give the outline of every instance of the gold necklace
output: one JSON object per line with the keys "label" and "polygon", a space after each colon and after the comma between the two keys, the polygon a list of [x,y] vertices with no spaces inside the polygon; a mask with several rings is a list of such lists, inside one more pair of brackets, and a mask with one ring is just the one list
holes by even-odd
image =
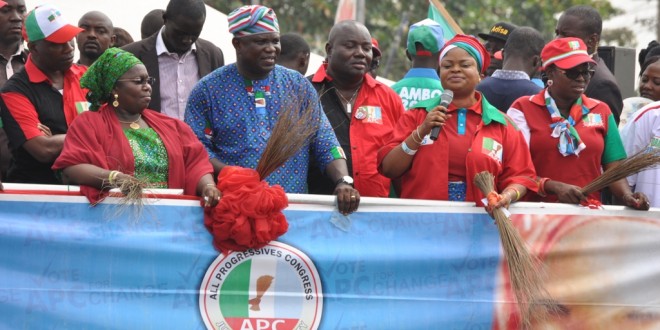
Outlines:
{"label": "gold necklace", "polygon": [[119,122],[125,124],[129,124],[129,127],[132,129],[136,130],[140,128],[140,124],[138,123],[141,118],[141,113],[137,119],[137,120],[130,122],[132,121],[122,121],[118,119]]}

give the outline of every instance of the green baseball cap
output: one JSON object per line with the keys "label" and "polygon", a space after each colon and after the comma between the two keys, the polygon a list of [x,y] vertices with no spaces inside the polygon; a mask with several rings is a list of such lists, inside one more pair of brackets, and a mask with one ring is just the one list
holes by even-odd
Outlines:
{"label": "green baseball cap", "polygon": [[[439,53],[444,46],[443,28],[436,22],[428,18],[412,25],[409,30],[407,42],[407,50],[412,55],[424,55],[429,56],[434,53]],[[428,53],[417,51],[416,43],[420,43]]]}

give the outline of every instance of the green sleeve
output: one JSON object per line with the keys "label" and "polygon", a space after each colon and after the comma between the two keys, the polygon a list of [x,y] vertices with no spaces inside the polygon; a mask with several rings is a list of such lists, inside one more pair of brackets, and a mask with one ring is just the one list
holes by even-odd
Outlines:
{"label": "green sleeve", "polygon": [[615,161],[624,159],[627,157],[616,123],[612,114],[608,116],[607,132],[605,138],[604,149],[602,157],[601,164],[607,164]]}

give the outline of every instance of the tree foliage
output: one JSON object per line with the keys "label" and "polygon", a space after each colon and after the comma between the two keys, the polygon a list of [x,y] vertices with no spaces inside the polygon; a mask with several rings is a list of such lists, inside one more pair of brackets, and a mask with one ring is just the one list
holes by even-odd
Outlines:
{"label": "tree foliage", "polygon": [[[613,7],[608,0],[552,0],[540,1],[518,0],[464,0],[460,1],[445,1],[445,7],[465,32],[471,34],[488,31],[492,25],[499,21],[508,21],[520,26],[531,26],[540,31],[548,40],[553,37],[557,18],[563,10],[574,5],[588,4],[598,9],[604,20],[621,12]],[[429,4],[427,0],[404,1],[400,0],[366,0],[365,24],[372,34],[379,42],[383,55],[379,74],[391,80],[399,80],[409,68],[410,64],[405,55],[406,38],[409,25],[427,17]],[[328,33],[333,24],[338,0],[270,0],[262,3],[273,8],[277,15],[282,32],[295,32],[304,36],[314,52],[325,55],[325,45]],[[225,13],[246,4],[251,4],[252,1],[222,0],[206,0],[207,4]],[[616,31],[616,33],[628,33],[625,31]],[[626,38],[617,38],[622,41]]]}

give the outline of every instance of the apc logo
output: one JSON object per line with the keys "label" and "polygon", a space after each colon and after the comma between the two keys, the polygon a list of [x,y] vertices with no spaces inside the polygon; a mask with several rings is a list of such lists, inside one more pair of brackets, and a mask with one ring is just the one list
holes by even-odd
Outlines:
{"label": "apc logo", "polygon": [[200,312],[207,329],[230,330],[297,330],[318,329],[321,318],[323,304],[320,277],[310,258],[294,247],[278,242],[272,242],[265,247],[241,252],[233,252],[228,255],[219,255],[209,267],[201,284],[199,302]]}

